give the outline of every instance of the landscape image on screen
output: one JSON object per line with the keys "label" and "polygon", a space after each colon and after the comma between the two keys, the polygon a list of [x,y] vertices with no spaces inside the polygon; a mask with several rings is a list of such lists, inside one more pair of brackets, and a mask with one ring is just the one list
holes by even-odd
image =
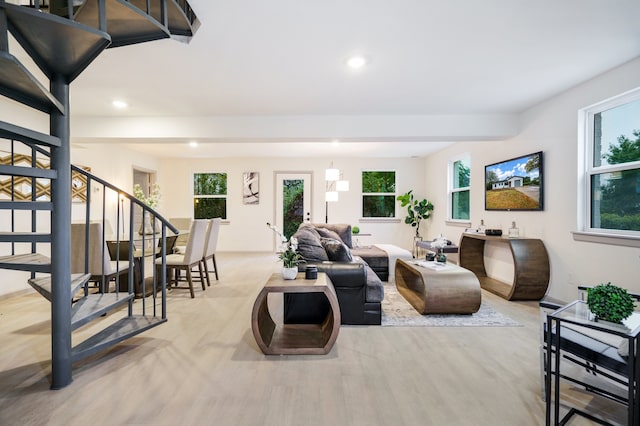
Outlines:
{"label": "landscape image on screen", "polygon": [[536,153],[516,158],[485,166],[485,210],[542,210],[543,203],[542,168],[542,152]]}

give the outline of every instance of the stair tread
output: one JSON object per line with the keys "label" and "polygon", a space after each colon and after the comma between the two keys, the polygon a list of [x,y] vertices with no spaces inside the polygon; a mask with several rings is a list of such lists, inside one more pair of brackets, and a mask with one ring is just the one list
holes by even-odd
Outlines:
{"label": "stair tread", "polygon": [[131,316],[119,320],[86,340],[75,346],[72,350],[72,359],[74,362],[94,354],[154,327],[166,322],[168,320],[157,317],[137,316]]}
{"label": "stair tread", "polygon": [[0,256],[0,269],[6,269],[39,272],[50,272],[51,268],[50,262],[50,258],[37,253],[28,253],[22,254],[4,256]]}
{"label": "stair tread", "polygon": [[51,211],[54,207],[50,201],[18,201],[0,200],[0,210],[46,210]]}
{"label": "stair tread", "polygon": [[27,143],[38,145],[55,146],[57,147],[61,146],[60,138],[54,136],[18,126],[2,121],[0,121],[0,137],[17,140]]}
{"label": "stair tread", "polygon": [[[180,2],[173,0],[169,0],[167,3],[168,32],[173,36],[181,36],[188,39],[192,37],[200,26],[199,20],[187,2]],[[161,23],[161,13],[160,2],[152,2],[150,12],[153,18]],[[130,0],[130,2],[143,11],[146,11],[147,0]]]}
{"label": "stair tread", "polygon": [[0,51],[0,94],[43,112],[49,113],[56,110],[64,114],[64,107],[15,57],[7,52]]}
{"label": "stair tread", "polygon": [[126,293],[101,293],[99,294],[91,294],[82,298],[73,305],[71,319],[73,330],[81,326],[111,310],[128,303],[135,295]]}
{"label": "stair tread", "polygon": [[[107,31],[111,37],[112,44],[108,47],[117,47],[162,39],[170,37],[169,30],[151,16],[128,1],[124,0],[111,0],[106,2]],[[88,26],[98,28],[98,2],[85,2],[77,11],[75,15],[75,20]]]}
{"label": "stair tread", "polygon": [[[108,34],[80,23],[48,13],[43,13],[30,8],[0,2],[0,7],[6,10],[10,30],[12,34],[24,49],[29,54],[44,73],[50,78],[55,75],[63,75],[69,84],[110,44],[111,40]],[[64,39],[64,43],[59,42]]]}
{"label": "stair tread", "polygon": [[57,179],[57,170],[37,168],[22,166],[0,165],[0,175],[15,176],[20,176],[40,178],[49,179]]}
{"label": "stair tread", "polygon": [[27,242],[25,243],[34,242],[51,242],[51,233],[29,232],[0,232],[0,242]]}
{"label": "stair tread", "polygon": [[[50,275],[45,277],[41,277],[28,280],[28,283],[39,293],[48,300],[51,301],[52,285]],[[71,274],[70,288],[71,287],[70,293],[71,299],[78,291],[90,278],[90,274]]]}

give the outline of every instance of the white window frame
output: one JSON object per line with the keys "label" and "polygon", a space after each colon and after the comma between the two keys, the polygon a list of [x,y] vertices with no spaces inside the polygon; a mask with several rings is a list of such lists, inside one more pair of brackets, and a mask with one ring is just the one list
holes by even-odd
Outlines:
{"label": "white window frame", "polygon": [[640,247],[640,231],[619,230],[596,228],[591,228],[591,175],[640,168],[640,161],[610,165],[593,166],[594,162],[594,118],[596,114],[640,99],[640,87],[579,110],[578,118],[578,207],[578,230],[573,232],[574,240],[635,247]]}
{"label": "white window frame", "polygon": [[[459,224],[465,226],[470,226],[470,219],[453,219],[453,197],[454,193],[468,191],[471,196],[471,175],[469,179],[469,187],[454,188],[455,179],[454,174],[454,164],[459,161],[467,160],[471,172],[471,157],[469,153],[465,153],[450,159],[448,163],[447,195],[448,202],[447,209],[447,222],[450,224]],[[471,198],[469,195],[469,217],[471,214],[470,206],[471,202]]]}
{"label": "white window frame", "polygon": [[374,192],[376,193],[365,193],[361,186],[360,209],[361,217],[360,221],[363,222],[372,221],[376,222],[393,221],[397,221],[398,208],[394,203],[394,216],[390,217],[366,217],[362,215],[363,211],[364,203],[364,196],[393,196],[394,202],[397,198],[398,178],[398,174],[397,170],[393,169],[362,169],[360,175],[360,182],[362,185],[362,174],[365,172],[393,172],[395,177],[395,187],[396,191],[392,193]]}
{"label": "white window frame", "polygon": [[[228,215],[228,211],[229,203],[228,205],[229,176],[228,172],[220,171],[207,171],[205,172],[193,172],[191,181],[192,189],[192,198],[195,202],[196,199],[209,199],[218,198],[225,199],[225,203],[226,217],[221,220],[225,221],[229,221]],[[194,180],[195,174],[225,174],[227,181],[227,193],[223,195],[218,194],[210,195],[198,195],[194,194],[195,190],[193,182]]]}

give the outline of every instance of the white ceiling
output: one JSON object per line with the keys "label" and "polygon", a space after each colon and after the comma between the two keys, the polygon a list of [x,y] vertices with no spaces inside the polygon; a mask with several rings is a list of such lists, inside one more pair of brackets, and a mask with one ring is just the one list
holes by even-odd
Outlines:
{"label": "white ceiling", "polygon": [[[71,85],[72,121],[87,116],[203,117],[360,116],[404,116],[516,114],[571,87],[640,55],[640,0],[394,0],[283,0],[257,1],[188,0],[203,23],[190,44],[166,40],[107,50]],[[366,156],[368,152],[421,156],[444,145],[439,140],[398,142],[388,135],[369,147],[366,140],[341,140],[342,150],[353,149],[355,155]],[[199,156],[231,156],[260,151],[260,136],[221,144],[217,134],[199,136]],[[140,140],[133,148],[165,156],[191,155],[183,144],[192,138],[187,136],[157,145],[150,139]],[[346,59],[353,54],[364,55],[370,63],[358,72],[345,67]],[[268,156],[293,149],[290,142],[264,148]],[[117,97],[130,103],[126,112],[114,110],[110,102]],[[313,146],[299,145],[300,153],[313,151]],[[328,140],[319,137],[318,147],[329,147]],[[388,152],[383,142],[395,142]],[[274,136],[263,134],[265,140]]]}

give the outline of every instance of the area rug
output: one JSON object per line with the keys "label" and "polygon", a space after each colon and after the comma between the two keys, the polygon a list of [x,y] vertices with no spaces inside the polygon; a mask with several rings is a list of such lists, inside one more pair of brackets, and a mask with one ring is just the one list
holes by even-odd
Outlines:
{"label": "area rug", "polygon": [[382,304],[382,326],[418,326],[437,327],[456,326],[460,327],[465,326],[491,327],[502,326],[522,326],[519,323],[496,311],[484,301],[481,304],[479,311],[470,315],[444,314],[437,314],[421,315],[398,293],[394,282],[385,283],[384,289],[385,295]]}

